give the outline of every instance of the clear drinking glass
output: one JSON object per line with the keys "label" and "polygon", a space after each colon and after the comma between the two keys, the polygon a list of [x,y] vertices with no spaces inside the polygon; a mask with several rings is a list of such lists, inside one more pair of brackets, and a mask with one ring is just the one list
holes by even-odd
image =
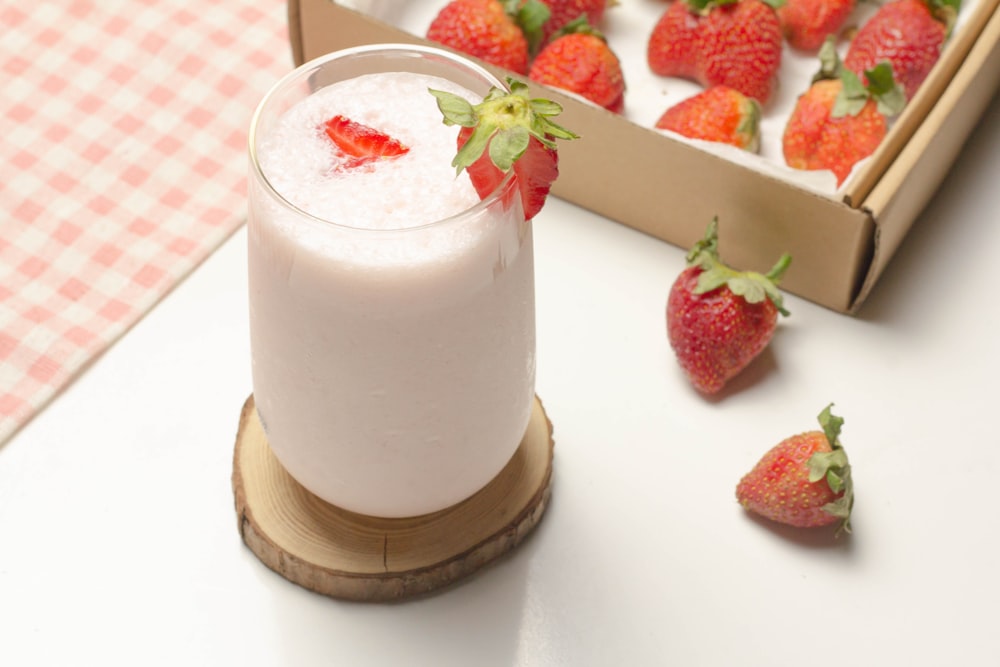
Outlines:
{"label": "clear drinking glass", "polygon": [[353,512],[384,517],[414,516],[446,508],[474,494],[496,476],[515,452],[527,427],[534,397],[535,339],[532,227],[524,218],[515,180],[509,175],[494,193],[459,214],[402,229],[372,229],[313,216],[290,202],[274,185],[260,159],[261,146],[282,114],[299,101],[336,82],[374,72],[413,72],[441,76],[481,95],[503,83],[477,65],[442,50],[411,45],[377,45],[338,51],[303,65],[280,81],[263,99],[254,116],[249,133],[250,158],[248,243],[250,323],[254,400],[270,446],[285,469],[308,490],[328,502]]}

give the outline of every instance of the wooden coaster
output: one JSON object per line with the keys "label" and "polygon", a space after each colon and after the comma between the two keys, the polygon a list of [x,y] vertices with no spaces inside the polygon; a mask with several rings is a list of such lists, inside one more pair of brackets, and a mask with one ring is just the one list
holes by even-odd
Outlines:
{"label": "wooden coaster", "polygon": [[232,481],[240,533],[247,546],[265,565],[289,580],[308,589],[332,597],[364,601],[398,600],[438,589],[472,573],[518,545],[541,519],[550,495],[553,452],[552,427],[537,397],[525,436],[510,462],[488,485],[464,502],[431,514],[401,519],[387,519],[356,514],[327,503],[304,489],[283,468],[271,451],[250,395],[243,407],[235,447]]}

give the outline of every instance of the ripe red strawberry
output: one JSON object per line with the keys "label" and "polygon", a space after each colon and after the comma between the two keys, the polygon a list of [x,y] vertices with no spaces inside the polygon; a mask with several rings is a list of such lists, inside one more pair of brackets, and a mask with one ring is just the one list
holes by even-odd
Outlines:
{"label": "ripe red strawberry", "polygon": [[356,122],[338,114],[330,119],[323,126],[326,134],[346,157],[345,166],[351,168],[386,158],[398,157],[408,152],[409,148],[393,138],[373,128]]}
{"label": "ripe red strawberry", "polygon": [[884,61],[890,62],[896,80],[903,86],[907,99],[911,99],[939,58],[944,43],[955,21],[960,0],[895,0],[881,6],[876,12],[857,32],[850,45],[844,60],[845,67],[859,76]]}
{"label": "ripe red strawberry", "polygon": [[620,61],[608,45],[604,36],[583,18],[568,24],[554,39],[545,46],[535,59],[530,68],[529,77],[537,82],[573,92],[598,105],[617,113],[623,112],[625,83]]}
{"label": "ripe red strawberry", "polygon": [[779,20],[773,7],[760,0],[675,0],[660,18],[652,31],[647,47],[647,62],[654,74],[690,79],[704,86],[726,85],[765,104],[772,94],[780,65],[783,42]]}
{"label": "ripe red strawberry", "polygon": [[717,249],[717,219],[709,224],[704,237],[687,254],[688,267],[679,274],[670,291],[666,308],[668,339],[684,372],[697,390],[706,394],[718,393],[727,382],[750,364],[770,342],[776,327],[778,313],[787,315],[777,283],[791,261],[790,255],[784,254],[766,276],[755,272],[737,272],[721,262]]}
{"label": "ripe red strawberry", "polygon": [[436,97],[446,125],[456,125],[461,127],[457,141],[458,151],[452,163],[460,173],[465,168],[481,199],[495,191],[508,171],[513,168],[517,180],[526,219],[531,219],[541,210],[552,184],[558,175],[558,155],[554,139],[574,139],[578,136],[549,119],[562,112],[562,107],[553,101],[529,97],[527,84],[508,78],[509,91],[493,88],[479,105],[473,105],[460,96],[437,90],[429,91]]}
{"label": "ripe red strawberry", "polygon": [[832,414],[830,404],[817,416],[823,431],[811,431],[787,438],[767,452],[751,471],[742,478],[736,489],[736,498],[746,509],[772,520],[797,527],[817,527],[840,522],[837,532],[851,532],[850,515],[853,508],[854,496],[850,465],[845,451],[839,440],[840,430],[844,420]]}
{"label": "ripe red strawberry", "polygon": [[547,9],[536,0],[530,0],[522,6],[521,0],[451,0],[433,19],[426,33],[427,39],[450,47],[465,54],[477,57],[491,64],[506,68],[518,74],[527,74],[529,62],[529,39],[540,39],[542,24],[548,16]]}
{"label": "ripe red strawberry", "polygon": [[786,0],[784,5],[777,10],[785,38],[792,47],[800,50],[814,52],[818,50],[828,36],[838,34],[846,22],[855,6],[855,0]]}
{"label": "ripe red strawberry", "polygon": [[758,102],[729,87],[723,86],[713,86],[668,108],[658,120],[655,127],[676,132],[687,137],[729,144],[753,152],[758,151],[760,139],[760,107]]}
{"label": "ripe red strawberry", "polygon": [[866,72],[867,86],[853,73],[844,68],[837,57],[832,37],[820,49],[821,68],[809,89],[799,97],[786,125],[782,140],[783,153],[786,163],[795,169],[810,170],[830,170],[835,174],[838,186],[844,182],[856,163],[872,154],[887,133],[887,117],[899,112],[906,102],[903,92],[893,79],[891,67],[885,62]]}
{"label": "ripe red strawberry", "polygon": [[539,0],[549,8],[549,17],[543,26],[543,43],[547,43],[556,33],[572,22],[584,16],[590,25],[598,26],[601,22],[610,0]]}

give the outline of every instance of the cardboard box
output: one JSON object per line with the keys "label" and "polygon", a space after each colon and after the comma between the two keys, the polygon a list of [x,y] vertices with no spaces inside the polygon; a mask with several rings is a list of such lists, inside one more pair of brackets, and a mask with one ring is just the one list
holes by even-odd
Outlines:
{"label": "cardboard box", "polygon": [[[835,196],[826,196],[674,139],[549,88],[535,90],[565,106],[560,122],[580,134],[581,140],[561,144],[560,176],[553,194],[607,217],[685,249],[700,238],[708,221],[717,214],[720,220],[720,249],[726,261],[738,267],[766,271],[783,251],[795,258],[781,288],[834,310],[853,313],[860,307],[912,225],[946,175],[1000,83],[1000,0],[978,0],[947,44],[938,63],[874,155]],[[429,43],[424,39],[331,0],[288,0],[289,27],[295,65],[335,50],[368,43]],[[510,73],[488,66],[502,77]]]}

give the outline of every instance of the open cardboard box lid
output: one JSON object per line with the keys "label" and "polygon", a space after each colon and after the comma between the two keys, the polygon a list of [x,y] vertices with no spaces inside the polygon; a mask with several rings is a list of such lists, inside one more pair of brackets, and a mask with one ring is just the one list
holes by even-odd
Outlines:
{"label": "open cardboard box lid", "polygon": [[[555,195],[682,248],[690,247],[703,234],[706,223],[716,214],[720,220],[720,249],[726,262],[740,268],[766,271],[784,251],[795,258],[781,288],[840,312],[857,312],[914,222],[941,183],[1000,83],[1000,0],[979,0],[946,46],[940,60],[871,159],[836,196],[825,196],[686,144],[553,89],[532,84],[541,93],[565,106],[559,122],[579,133],[583,139],[560,145],[560,177],[552,191]],[[430,43],[422,38],[330,0],[288,0],[289,29],[295,65],[335,50],[370,43]],[[481,63],[502,78],[512,73]]]}

